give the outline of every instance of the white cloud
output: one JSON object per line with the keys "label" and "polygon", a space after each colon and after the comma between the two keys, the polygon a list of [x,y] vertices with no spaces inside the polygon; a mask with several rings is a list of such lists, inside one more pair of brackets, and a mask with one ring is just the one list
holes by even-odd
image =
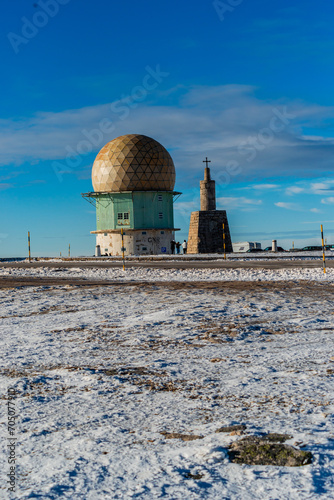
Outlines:
{"label": "white cloud", "polygon": [[[213,176],[218,183],[241,181],[259,174],[263,178],[278,174],[282,176],[300,173],[306,175],[332,169],[334,153],[334,140],[329,138],[316,140],[298,136],[296,130],[312,128],[312,136],[315,124],[320,126],[334,116],[334,108],[302,103],[261,100],[255,97],[253,87],[245,85],[227,85],[214,87],[202,86],[173,89],[174,105],[170,105],[166,91],[150,95],[142,102],[135,102],[131,108],[118,101],[111,110],[111,103],[59,112],[40,112],[30,117],[0,120],[0,165],[19,164],[58,159],[63,162],[70,149],[77,150],[80,143],[87,140],[86,134],[90,135],[94,154],[107,142],[120,135],[130,133],[141,133],[154,137],[170,150],[176,165],[178,178],[185,177],[190,184],[196,184],[203,167],[202,161],[206,155],[211,161]],[[112,121],[112,131],[98,134],[102,120]],[[274,189],[271,184],[263,184],[261,189]],[[230,170],[231,161],[238,165],[238,169]],[[274,122],[277,129],[274,133],[271,127]],[[160,98],[159,105],[155,100]]]}
{"label": "white cloud", "polygon": [[332,140],[332,138],[324,137],[325,136],[304,135],[299,136],[303,139],[310,141],[322,141],[327,142],[325,141],[331,142]]}
{"label": "white cloud", "polygon": [[311,212],[316,213],[321,213],[323,212],[319,209],[317,208],[314,208],[310,209]]}
{"label": "white cloud", "polygon": [[256,185],[253,185],[252,188],[260,190],[267,190],[279,188],[280,186],[276,184],[260,184]]}
{"label": "white cloud", "polygon": [[334,204],[334,197],[327,197],[329,198],[325,198],[321,200],[321,203],[324,204]]}
{"label": "white cloud", "polygon": [[178,202],[180,201],[175,202],[174,206],[178,213],[182,215],[194,211],[199,210],[199,206],[200,202],[199,200],[200,199],[186,202]]}
{"label": "white cloud", "polygon": [[314,192],[322,191],[328,188],[328,183],[318,182],[316,183],[311,183],[311,190]]}
{"label": "white cloud", "polygon": [[301,223],[306,224],[318,224],[333,223],[334,221],[334,220],[326,220],[328,221],[324,220],[326,221],[305,221]]}
{"label": "white cloud", "polygon": [[251,199],[244,197],[220,197],[218,198],[217,199],[217,206],[221,207],[221,209],[223,209],[228,208],[229,210],[239,208],[244,210],[247,209],[247,210],[251,209],[253,210],[258,206],[262,204],[262,200]]}
{"label": "white cloud", "polygon": [[291,210],[298,210],[298,206],[292,203],[281,202],[277,202],[276,204],[275,202],[275,206],[286,209]]}
{"label": "white cloud", "polygon": [[300,187],[296,186],[291,186],[286,189],[286,194],[289,195],[298,194],[304,192],[304,189]]}
{"label": "white cloud", "polygon": [[324,181],[311,183],[310,188],[311,193],[314,194],[318,194],[322,195],[326,194],[323,192],[328,191],[333,191],[334,189],[334,180],[329,179]]}

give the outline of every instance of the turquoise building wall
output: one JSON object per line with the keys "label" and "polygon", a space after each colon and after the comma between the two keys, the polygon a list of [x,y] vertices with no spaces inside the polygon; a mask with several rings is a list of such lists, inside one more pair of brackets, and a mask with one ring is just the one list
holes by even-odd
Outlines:
{"label": "turquoise building wall", "polygon": [[122,228],[133,229],[157,229],[161,228],[168,229],[173,229],[174,225],[173,208],[173,193],[164,191],[135,191],[131,192],[127,192],[100,194],[96,197],[96,205],[97,227],[98,231],[118,229]]}

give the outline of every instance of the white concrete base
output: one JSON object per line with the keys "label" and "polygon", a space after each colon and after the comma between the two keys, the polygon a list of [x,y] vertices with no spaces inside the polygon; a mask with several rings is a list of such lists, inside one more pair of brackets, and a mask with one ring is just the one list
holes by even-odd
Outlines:
{"label": "white concrete base", "polygon": [[[171,241],[175,239],[175,232],[169,229],[165,230],[156,229],[142,230],[130,230],[124,229],[124,239],[125,255],[148,255],[171,254]],[[103,255],[122,256],[122,246],[121,233],[117,231],[112,231],[100,232],[94,231],[91,233],[96,234],[96,245],[100,246],[102,257]]]}

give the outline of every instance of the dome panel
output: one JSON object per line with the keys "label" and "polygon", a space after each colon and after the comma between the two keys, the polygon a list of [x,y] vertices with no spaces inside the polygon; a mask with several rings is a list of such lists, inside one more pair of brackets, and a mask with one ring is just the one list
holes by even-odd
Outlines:
{"label": "dome panel", "polygon": [[121,136],[109,142],[101,149],[96,158],[92,170],[92,181],[95,192],[113,192],[142,190],[155,191],[173,191],[175,183],[175,169],[173,161],[167,150],[159,143],[153,139],[143,135],[129,134],[130,135]]}

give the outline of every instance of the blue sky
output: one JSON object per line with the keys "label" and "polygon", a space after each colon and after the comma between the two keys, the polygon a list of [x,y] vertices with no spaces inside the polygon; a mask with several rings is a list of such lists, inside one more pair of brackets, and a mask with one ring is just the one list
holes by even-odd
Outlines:
{"label": "blue sky", "polygon": [[217,185],[218,208],[227,209],[233,241],[261,241],[266,247],[274,237],[285,247],[319,243],[319,223],[323,223],[328,242],[334,243],[334,191],[333,160],[334,156],[333,29],[334,5],[324,0],[284,0],[168,1],[121,2],[77,0],[4,0],[0,19],[2,75],[0,134],[0,256],[25,256],[27,230],[31,232],[33,255],[64,255],[70,242],[73,255],[91,255],[94,251],[95,214],[93,208],[79,194],[92,190],[90,172],[96,154],[106,142],[125,133],[143,133],[161,142],[172,153],[177,173],[176,189],[184,193],[175,204],[176,227],[180,227],[179,240],[186,238],[191,210],[199,210],[199,182],[203,174],[203,159],[208,155]]}

